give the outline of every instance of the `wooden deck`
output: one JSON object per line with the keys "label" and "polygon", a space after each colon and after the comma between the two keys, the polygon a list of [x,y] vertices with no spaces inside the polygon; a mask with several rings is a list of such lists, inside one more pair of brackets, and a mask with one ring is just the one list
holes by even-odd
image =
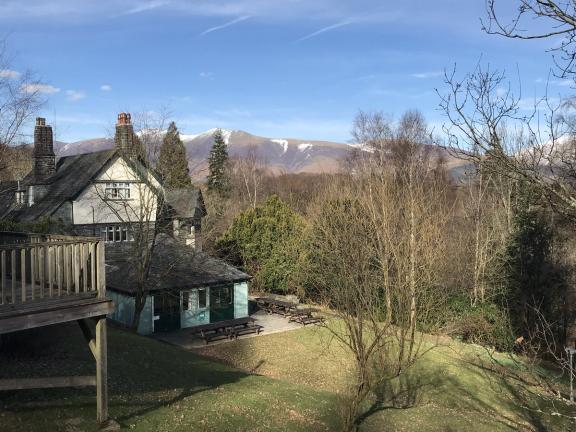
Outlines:
{"label": "wooden deck", "polygon": [[[74,321],[78,322],[96,362],[96,375],[85,377],[65,377],[14,379],[0,380],[0,391],[34,388],[80,386],[96,386],[97,400],[97,420],[102,424],[108,423],[107,398],[107,330],[106,315],[113,311],[113,303],[106,298],[106,290],[104,260],[104,242],[96,238],[0,232],[0,335],[50,325]],[[90,319],[95,321],[95,335],[92,334]]]}

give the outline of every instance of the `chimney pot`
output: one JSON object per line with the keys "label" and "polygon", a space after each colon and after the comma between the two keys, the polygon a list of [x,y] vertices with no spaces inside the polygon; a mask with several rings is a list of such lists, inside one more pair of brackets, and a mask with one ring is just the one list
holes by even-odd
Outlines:
{"label": "chimney pot", "polygon": [[33,152],[34,162],[34,176],[37,181],[43,181],[45,180],[55,173],[55,155],[53,149],[53,136],[52,127],[46,124],[45,118],[38,117],[36,120],[36,125],[34,131],[34,148]]}
{"label": "chimney pot", "polygon": [[134,144],[134,136],[133,127],[131,123],[131,117],[130,113],[123,112],[118,114],[118,120],[116,126],[115,143],[115,147],[129,157],[137,157],[137,151]]}

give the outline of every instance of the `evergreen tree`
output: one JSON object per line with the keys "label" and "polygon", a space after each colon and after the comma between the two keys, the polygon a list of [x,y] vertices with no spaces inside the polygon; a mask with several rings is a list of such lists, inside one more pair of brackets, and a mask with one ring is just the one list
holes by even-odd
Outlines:
{"label": "evergreen tree", "polygon": [[301,217],[277,196],[273,195],[263,204],[253,209],[249,209],[239,214],[228,229],[217,241],[216,245],[221,256],[230,262],[245,269],[254,276],[253,284],[256,288],[267,291],[285,293],[294,292],[293,277],[297,270],[299,255],[298,245],[304,231],[304,222]]}
{"label": "evergreen tree", "polygon": [[186,155],[186,150],[180,138],[178,130],[174,122],[171,122],[160,149],[159,159],[157,168],[164,180],[165,186],[169,188],[184,188],[192,186],[189,174],[188,163]]}
{"label": "evergreen tree", "polygon": [[509,310],[511,323],[517,334],[527,336],[534,335],[542,324],[541,317],[549,322],[557,322],[561,316],[561,307],[564,302],[564,290],[563,271],[553,257],[554,232],[553,228],[547,220],[543,209],[533,203],[534,191],[524,184],[520,184],[517,200],[514,210],[514,230],[510,236],[506,253],[506,266],[505,279],[507,287],[505,301]]}
{"label": "evergreen tree", "polygon": [[227,148],[221,129],[217,129],[213,135],[214,143],[208,159],[209,165],[209,172],[207,182],[208,190],[211,191],[216,192],[221,195],[226,195],[230,190],[229,163],[229,157]]}

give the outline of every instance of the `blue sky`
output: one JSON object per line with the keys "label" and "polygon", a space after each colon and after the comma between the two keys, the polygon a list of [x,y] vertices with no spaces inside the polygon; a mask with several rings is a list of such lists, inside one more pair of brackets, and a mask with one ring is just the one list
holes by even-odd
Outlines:
{"label": "blue sky", "polygon": [[[548,50],[555,42],[550,40],[526,42],[485,35],[478,20],[484,16],[484,0],[406,0],[402,2],[383,0],[99,0],[0,0],[0,31],[7,36],[16,71],[33,70],[46,84],[48,102],[43,113],[56,128],[57,139],[71,141],[108,135],[119,111],[156,111],[167,107],[182,133],[196,133],[215,127],[244,130],[263,136],[347,141],[356,111],[378,109],[397,117],[407,109],[418,108],[436,128],[443,122],[435,89],[443,90],[442,71],[455,65],[460,73],[468,72],[480,61],[505,70],[516,81],[519,73],[526,102],[544,93],[552,62]],[[568,83],[552,78],[547,90],[553,95],[566,95],[570,90]]]}

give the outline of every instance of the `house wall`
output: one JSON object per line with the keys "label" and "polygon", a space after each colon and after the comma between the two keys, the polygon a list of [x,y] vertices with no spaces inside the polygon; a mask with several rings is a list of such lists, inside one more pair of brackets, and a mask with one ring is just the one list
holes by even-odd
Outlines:
{"label": "house wall", "polygon": [[[157,201],[156,192],[147,184],[141,180],[141,176],[130,167],[122,157],[116,157],[96,179],[93,183],[84,190],[73,203],[73,216],[74,224],[95,224],[117,223],[128,221],[145,221],[154,222],[156,218]],[[131,183],[131,199],[115,200],[104,200],[105,190],[105,183],[100,183],[109,181]],[[148,181],[155,187],[160,187],[159,183],[147,172]]]}
{"label": "house wall", "polygon": [[190,290],[189,299],[189,310],[181,310],[181,327],[186,328],[209,323],[210,321],[210,309],[209,311],[210,301],[209,288],[206,288],[206,308],[198,309],[198,289]]}
{"label": "house wall", "polygon": [[[106,296],[114,302],[114,311],[109,316],[109,318],[122,324],[127,326],[131,325],[135,309],[135,301],[134,297],[130,296],[110,290],[107,290]],[[138,328],[138,333],[145,335],[152,334],[154,330],[153,319],[154,317],[153,296],[148,296],[143,310]]]}
{"label": "house wall", "polygon": [[249,316],[248,309],[248,282],[243,282],[239,283],[234,283],[234,318],[240,318]]}

